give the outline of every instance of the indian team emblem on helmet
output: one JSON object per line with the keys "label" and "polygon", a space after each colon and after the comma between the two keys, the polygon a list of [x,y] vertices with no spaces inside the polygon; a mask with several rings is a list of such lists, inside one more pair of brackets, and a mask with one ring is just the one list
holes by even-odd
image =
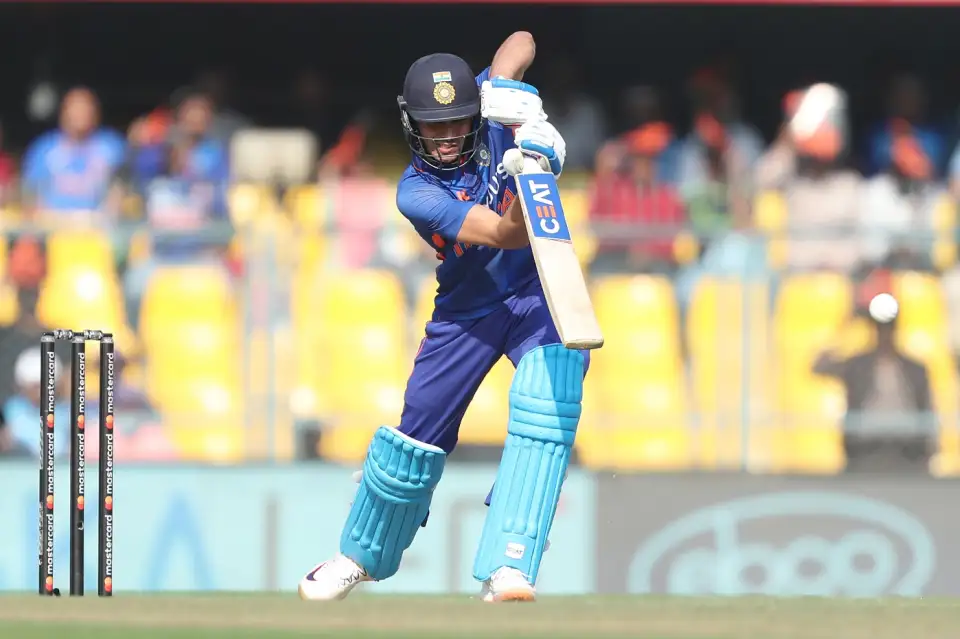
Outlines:
{"label": "indian team emblem on helmet", "polygon": [[491,154],[487,146],[483,144],[479,144],[476,151],[477,164],[482,167],[489,166],[491,161]]}
{"label": "indian team emblem on helmet", "polygon": [[443,105],[448,105],[452,103],[456,97],[456,93],[453,85],[445,81],[443,81],[436,84],[434,88],[433,95],[437,102]]}

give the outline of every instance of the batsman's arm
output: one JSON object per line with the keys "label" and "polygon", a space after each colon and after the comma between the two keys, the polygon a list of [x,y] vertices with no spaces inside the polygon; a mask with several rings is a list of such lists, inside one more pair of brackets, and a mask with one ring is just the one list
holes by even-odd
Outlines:
{"label": "batsman's arm", "polygon": [[446,242],[459,242],[505,249],[523,248],[528,242],[522,209],[517,198],[513,200],[502,217],[487,207],[471,202],[454,199],[449,192],[434,185],[411,179],[402,181],[398,189],[397,208],[425,237],[439,236]]}
{"label": "batsman's arm", "polygon": [[527,31],[517,31],[509,36],[501,45],[495,55],[491,64],[490,73],[490,78],[501,77],[516,80],[522,80],[524,74],[534,61],[536,48],[533,36]]}
{"label": "batsman's arm", "polygon": [[502,217],[485,206],[475,205],[468,212],[457,236],[457,242],[486,246],[501,249],[518,249],[527,246],[529,242],[519,198],[515,198],[510,204]]}

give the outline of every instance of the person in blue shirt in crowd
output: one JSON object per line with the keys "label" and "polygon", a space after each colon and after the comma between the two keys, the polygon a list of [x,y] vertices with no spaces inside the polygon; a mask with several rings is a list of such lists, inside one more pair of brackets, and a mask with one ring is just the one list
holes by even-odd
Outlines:
{"label": "person in blue shirt in crowd", "polygon": [[908,135],[914,138],[922,151],[931,162],[935,179],[942,176],[948,163],[949,148],[945,128],[940,126],[929,117],[927,91],[921,79],[914,74],[902,73],[892,78],[886,99],[886,119],[873,125],[868,132],[866,155],[866,175],[871,176],[888,171],[893,165],[893,149],[895,140],[901,135]]}
{"label": "person in blue shirt in crowd", "polygon": [[[228,156],[223,142],[211,135],[212,103],[205,94],[189,90],[180,96],[175,107],[175,120],[162,140],[143,143],[136,130],[132,131],[133,147],[129,167],[131,183],[142,196],[147,220],[153,233],[150,258],[129,268],[124,281],[128,298],[128,316],[136,327],[141,298],[155,269],[164,265],[207,263],[219,265],[231,233],[227,211],[227,193],[229,174]],[[217,229],[217,225],[226,225],[225,229]]]}
{"label": "person in blue shirt in crowd", "polygon": [[[16,361],[14,368],[14,376],[17,392],[4,401],[1,408],[6,431],[14,450],[38,458],[41,452],[38,426],[39,422],[41,394],[41,353],[38,346],[22,352]],[[62,385],[70,377],[63,375],[63,368],[58,358],[56,365],[56,378],[58,382],[57,397],[55,405],[55,424],[69,424],[69,406]],[[66,456],[69,449],[69,428],[61,428],[56,431],[55,451],[58,456]]]}
{"label": "person in blue shirt in crowd", "polygon": [[126,144],[119,132],[100,126],[100,107],[96,95],[87,88],[74,88],[65,95],[61,106],[59,128],[42,135],[28,147],[22,163],[23,186],[27,201],[39,210],[52,213],[93,212],[101,209],[108,195],[114,176],[124,159]]}

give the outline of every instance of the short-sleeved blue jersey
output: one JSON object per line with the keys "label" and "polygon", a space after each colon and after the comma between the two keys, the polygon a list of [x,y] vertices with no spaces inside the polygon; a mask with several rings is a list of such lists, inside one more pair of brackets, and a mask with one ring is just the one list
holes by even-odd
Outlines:
{"label": "short-sleeved blue jersey", "polygon": [[[398,184],[397,205],[399,210],[413,225],[420,236],[435,249],[441,262],[437,269],[438,290],[435,300],[434,320],[472,319],[485,316],[537,275],[531,248],[508,250],[458,243],[456,239],[468,211],[477,204],[486,206],[502,216],[516,196],[515,179],[505,173],[502,164],[504,151],[515,147],[512,132],[490,121],[484,123],[477,142],[479,146],[471,161],[460,169],[439,171],[428,166],[417,158],[406,168]],[[490,76],[488,67],[476,79],[478,85]]]}

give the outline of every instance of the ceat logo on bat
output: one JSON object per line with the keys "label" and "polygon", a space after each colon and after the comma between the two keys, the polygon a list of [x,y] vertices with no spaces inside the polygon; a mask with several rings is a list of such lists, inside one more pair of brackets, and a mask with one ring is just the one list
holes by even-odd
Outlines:
{"label": "ceat logo on bat", "polygon": [[534,236],[538,238],[570,241],[571,237],[559,195],[556,180],[551,174],[535,174],[527,175],[521,174],[515,177],[518,188],[528,214],[530,218]]}

